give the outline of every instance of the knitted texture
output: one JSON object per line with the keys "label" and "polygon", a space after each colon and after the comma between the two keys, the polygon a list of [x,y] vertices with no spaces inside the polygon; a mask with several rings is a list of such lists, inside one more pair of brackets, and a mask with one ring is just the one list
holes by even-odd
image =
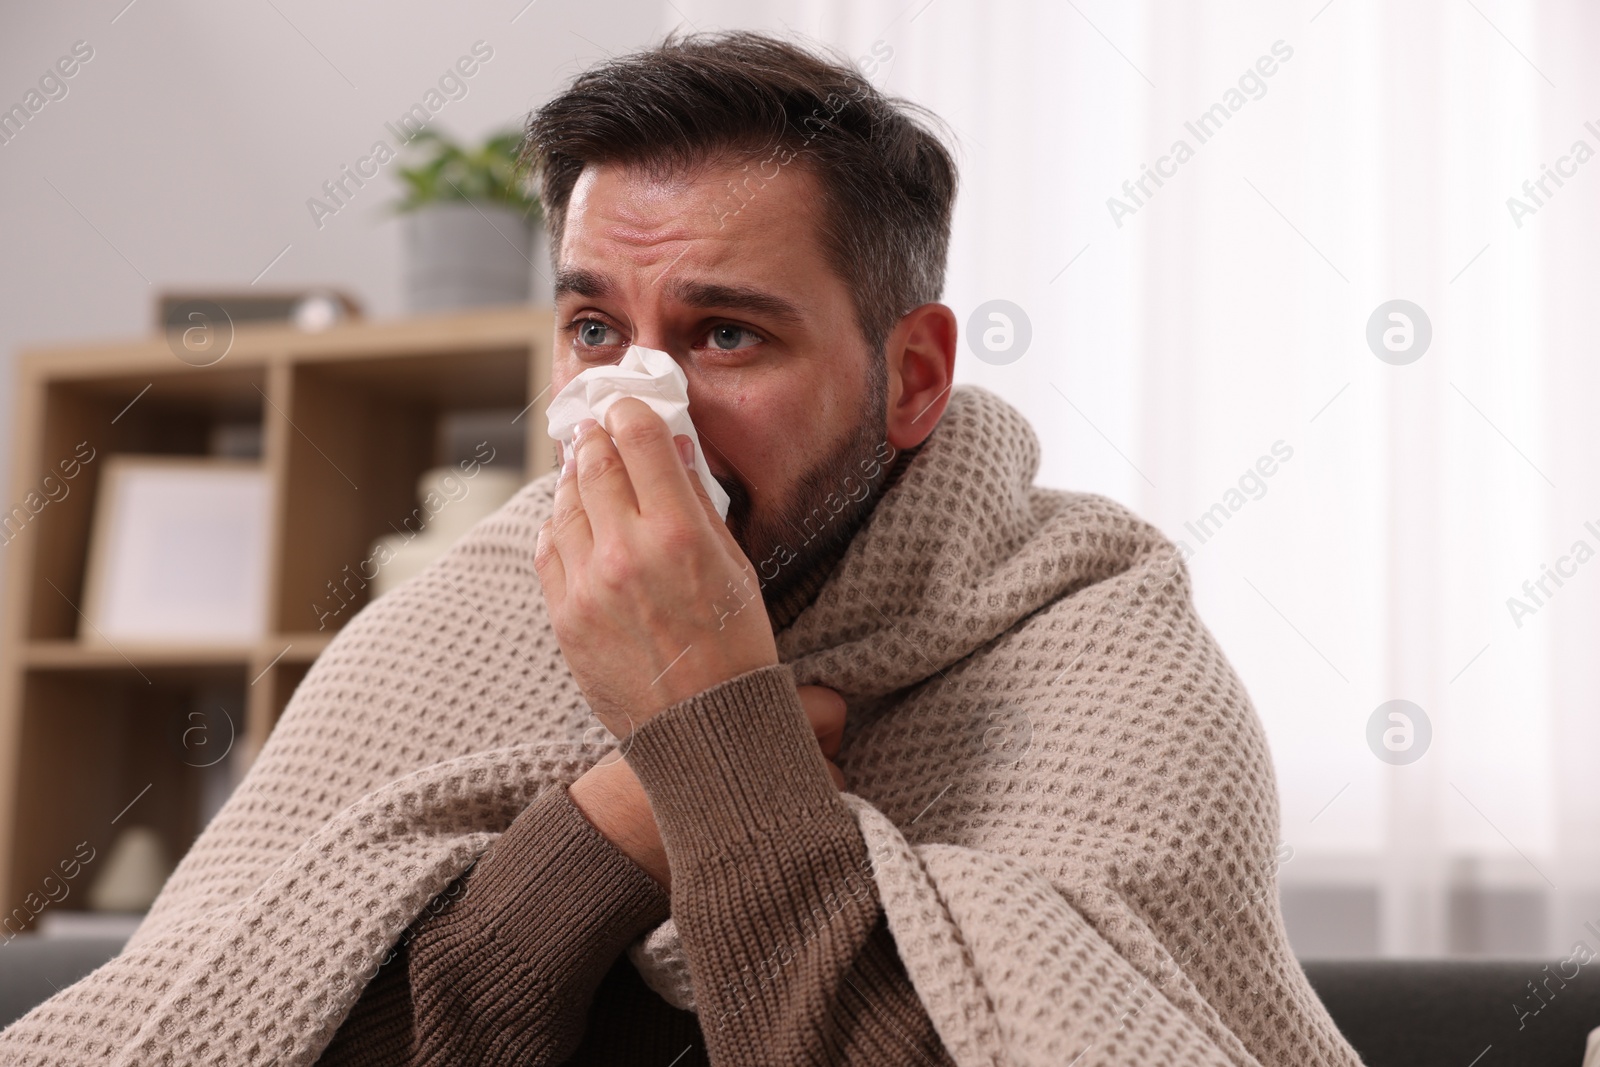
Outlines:
{"label": "knitted texture", "polygon": [[[1186,569],[1159,532],[1101,497],[1034,488],[1038,443],[1019,414],[981,389],[958,388],[938,428],[885,495],[811,605],[777,638],[798,682],[835,687],[850,704],[840,763],[899,955],[943,1043],[957,1064],[1357,1064],[1290,953],[1276,902],[1276,795],[1264,735],[1240,683],[1191,607]],[[410,922],[545,788],[574,779],[609,747],[565,667],[531,565],[536,530],[550,510],[553,476],[545,476],[472,531],[439,563],[357,615],[316,662],[241,787],[197,840],[123,954],[0,1033],[7,1064],[312,1064]],[[656,933],[657,958],[670,960],[671,929]],[[670,988],[670,964],[649,977]]]}
{"label": "knitted texture", "polygon": [[[547,790],[497,841],[490,857],[504,849],[529,858],[527,865],[480,865],[468,879],[463,897],[412,930],[411,959],[449,978],[424,984],[416,1000],[417,1055],[391,1059],[368,1056],[371,1063],[486,1064],[565,1063],[584,1036],[585,1010],[615,959],[632,939],[669,914],[668,892],[594,830],[560,788]],[[471,906],[481,900],[492,903],[492,925],[486,930]],[[559,975],[560,987],[547,986],[541,975]]]}

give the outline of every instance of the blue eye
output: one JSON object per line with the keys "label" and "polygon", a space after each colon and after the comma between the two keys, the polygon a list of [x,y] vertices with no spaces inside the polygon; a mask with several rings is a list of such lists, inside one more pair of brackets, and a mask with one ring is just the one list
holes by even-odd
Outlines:
{"label": "blue eye", "polygon": [[744,327],[731,324],[722,324],[711,329],[707,337],[711,346],[724,351],[732,351],[748,347],[752,344],[759,343],[760,338]]}
{"label": "blue eye", "polygon": [[598,347],[605,345],[611,328],[599,320],[589,319],[579,323],[577,335],[581,344]]}

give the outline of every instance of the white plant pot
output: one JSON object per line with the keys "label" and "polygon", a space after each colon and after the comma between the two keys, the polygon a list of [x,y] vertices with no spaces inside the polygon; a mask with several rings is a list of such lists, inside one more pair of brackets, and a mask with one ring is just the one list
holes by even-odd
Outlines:
{"label": "white plant pot", "polygon": [[[547,245],[543,227],[524,218],[519,212],[499,205],[444,201],[405,215],[406,275],[407,306],[414,314],[499,304],[549,303],[549,272]],[[541,291],[535,297],[536,282]]]}

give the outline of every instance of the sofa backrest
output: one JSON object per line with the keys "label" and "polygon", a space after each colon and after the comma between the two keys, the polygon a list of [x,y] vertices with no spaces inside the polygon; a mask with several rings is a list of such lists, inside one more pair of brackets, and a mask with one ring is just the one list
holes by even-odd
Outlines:
{"label": "sofa backrest", "polygon": [[1600,960],[1585,967],[1575,960],[1368,960],[1302,961],[1308,977],[1340,1029],[1370,1067],[1503,1067],[1532,1063],[1548,1067],[1581,1067],[1589,1031],[1600,1025]]}

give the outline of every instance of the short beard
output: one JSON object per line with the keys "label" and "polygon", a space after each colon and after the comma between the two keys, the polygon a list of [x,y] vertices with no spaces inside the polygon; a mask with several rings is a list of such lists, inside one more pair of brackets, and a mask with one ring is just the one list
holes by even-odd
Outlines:
{"label": "short beard", "polygon": [[744,486],[732,478],[718,479],[730,497],[727,521],[731,533],[755,568],[765,602],[769,609],[813,576],[818,567],[833,564],[864,523],[878,500],[895,454],[887,439],[887,373],[881,355],[870,372],[867,394],[852,434],[803,474],[795,491],[779,515],[754,516],[749,495]]}

